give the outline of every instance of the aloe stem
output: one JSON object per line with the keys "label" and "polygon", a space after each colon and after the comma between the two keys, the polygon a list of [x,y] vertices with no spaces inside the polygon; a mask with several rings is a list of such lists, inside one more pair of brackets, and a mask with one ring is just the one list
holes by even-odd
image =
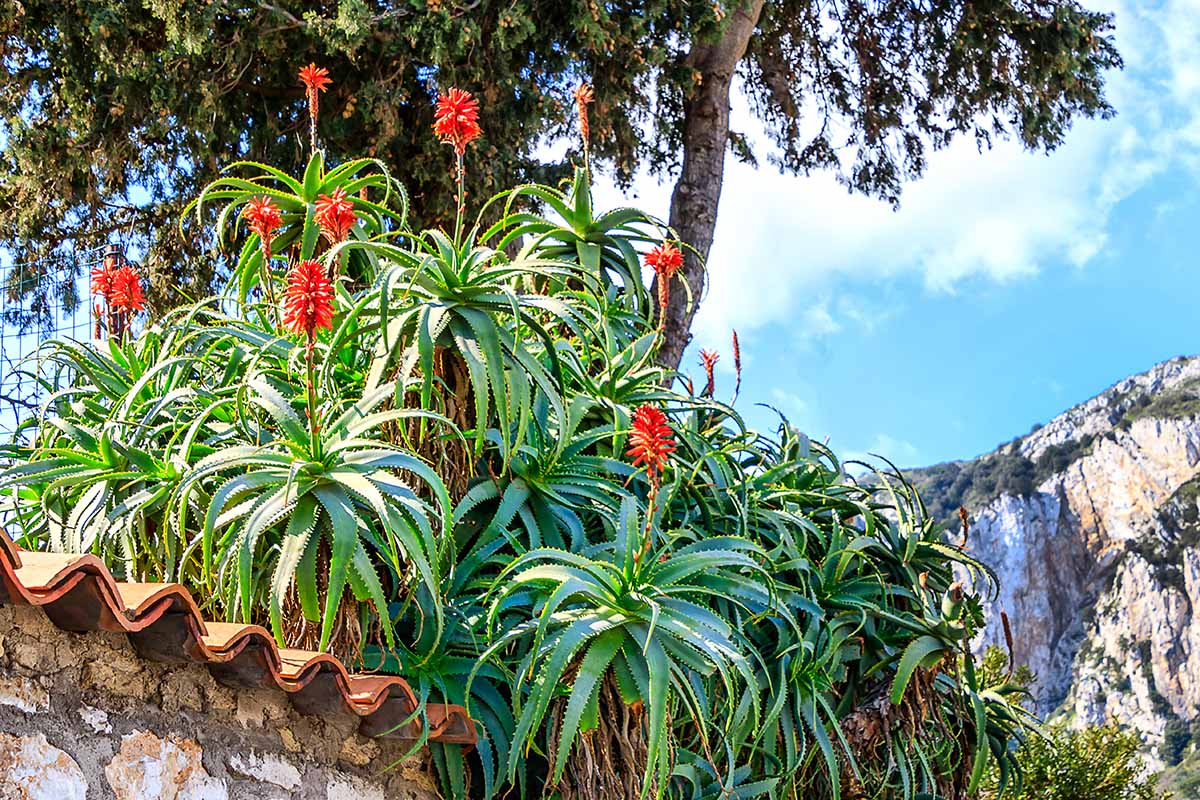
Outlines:
{"label": "aloe stem", "polygon": [[465,213],[465,188],[464,177],[465,173],[463,152],[456,149],[456,177],[457,203],[454,242],[456,248],[460,246]]}
{"label": "aloe stem", "polygon": [[276,307],[276,302],[273,290],[273,278],[270,266],[271,252],[269,247],[264,244],[262,248],[262,252],[263,258],[260,267],[260,281],[263,286],[264,298],[273,311]]}
{"label": "aloe stem", "polygon": [[315,353],[315,332],[309,333],[306,352],[307,392],[306,399],[310,433],[310,449],[311,457],[315,460],[319,460],[320,456],[318,452],[318,430],[316,404],[315,375],[314,357]]}

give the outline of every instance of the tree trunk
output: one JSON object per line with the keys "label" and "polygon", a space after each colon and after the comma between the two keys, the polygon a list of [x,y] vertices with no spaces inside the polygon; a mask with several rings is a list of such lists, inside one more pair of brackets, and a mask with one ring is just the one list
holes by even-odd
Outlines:
{"label": "tree trunk", "polygon": [[681,273],[691,289],[691,304],[683,291],[671,291],[665,318],[664,340],[658,356],[660,364],[676,370],[691,338],[690,327],[705,288],[704,263],[711,249],[722,185],[725,154],[728,146],[730,119],[730,89],[737,65],[745,53],[762,11],[764,0],[748,0],[745,4],[733,12],[721,37],[717,41],[695,43],[687,57],[687,64],[700,73],[700,84],[684,104],[684,154],[681,172],[672,195],[669,224],[691,250],[685,249],[685,262]]}

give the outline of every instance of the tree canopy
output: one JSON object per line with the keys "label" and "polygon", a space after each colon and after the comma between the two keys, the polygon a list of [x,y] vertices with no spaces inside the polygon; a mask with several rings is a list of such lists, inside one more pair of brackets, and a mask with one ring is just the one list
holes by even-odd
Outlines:
{"label": "tree canopy", "polygon": [[[329,69],[334,83],[322,100],[321,134],[333,161],[372,155],[395,167],[418,208],[442,207],[425,199],[454,191],[439,144],[427,135],[439,86],[461,85],[481,97],[484,138],[468,192],[478,198],[513,182],[562,178],[578,150],[547,160],[545,143],[571,131],[570,93],[581,79],[594,86],[591,140],[592,157],[626,182],[640,169],[678,178],[671,217],[680,237],[696,250],[684,269],[696,297],[703,292],[701,261],[712,244],[725,150],[796,172],[835,169],[848,188],[898,202],[903,182],[922,174],[928,153],[961,132],[986,142],[1013,134],[1031,149],[1056,147],[1075,116],[1111,114],[1103,93],[1104,71],[1121,63],[1111,38],[1112,16],[1085,10],[1072,0],[748,2],[556,2],[549,0],[399,3],[366,0],[247,2],[1,0],[0,49],[6,68],[0,80],[0,243],[19,263],[38,262],[53,252],[117,239],[140,245],[151,278],[150,301],[159,310],[200,292],[225,265],[206,252],[204,236],[183,235],[169,222],[222,165],[241,157],[265,160],[289,169],[301,166],[307,118],[297,68],[314,61]],[[752,153],[743,132],[729,129],[729,92],[739,85],[774,141],[771,154]],[[694,309],[678,291],[668,318],[667,361],[679,359]]]}

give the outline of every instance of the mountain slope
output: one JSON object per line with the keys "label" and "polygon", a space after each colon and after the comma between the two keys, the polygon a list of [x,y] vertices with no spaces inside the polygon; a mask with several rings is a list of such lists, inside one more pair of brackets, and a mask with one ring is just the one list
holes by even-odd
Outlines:
{"label": "mountain slope", "polygon": [[[1040,712],[1075,724],[1102,723],[1111,716],[1142,734],[1152,764],[1164,768],[1200,760],[1195,747],[1200,738],[1200,436],[1200,358],[1176,358],[1123,381],[1030,433],[980,458],[912,471],[911,478],[928,499],[930,510],[961,535],[954,513],[961,502],[971,515],[968,549],[997,570],[1002,587],[994,605],[1008,613],[1012,623],[1014,657],[1038,673],[1035,695]],[[985,632],[980,645],[1005,644],[998,626]],[[1200,788],[1175,784],[1182,798],[1200,796]]]}

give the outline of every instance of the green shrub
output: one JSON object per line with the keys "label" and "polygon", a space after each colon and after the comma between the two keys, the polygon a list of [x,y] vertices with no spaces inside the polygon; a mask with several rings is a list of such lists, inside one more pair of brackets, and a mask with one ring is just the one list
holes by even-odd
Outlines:
{"label": "green shrub", "polygon": [[1164,770],[1158,780],[1163,789],[1181,800],[1187,800],[1191,798],[1200,797],[1200,749],[1194,742],[1192,746],[1186,753],[1179,763]]}
{"label": "green shrub", "polygon": [[[951,462],[911,471],[908,476],[919,490],[929,515],[945,528],[952,531],[960,529],[958,509],[965,506],[971,514],[1002,494],[1023,497],[1030,496],[1045,479],[1062,471],[1072,463],[1091,451],[1094,438],[1091,434],[1049,446],[1033,461],[1018,452],[1019,438],[995,452],[973,461]],[[1036,424],[1030,434],[1041,429]]]}
{"label": "green shrub", "polygon": [[1062,443],[1048,446],[1038,458],[1035,467],[1035,481],[1039,483],[1046,478],[1062,471],[1081,456],[1089,452],[1094,441],[1094,437],[1090,434],[1086,434],[1078,439],[1072,439]]}
{"label": "green shrub", "polygon": [[1186,593],[1186,582],[1183,566],[1185,553],[1200,545],[1200,519],[1198,515],[1200,492],[1200,479],[1193,479],[1181,485],[1159,509],[1157,515],[1158,526],[1127,544],[1127,552],[1136,554],[1150,565],[1156,580],[1164,586],[1173,588],[1181,593]]}
{"label": "green shrub", "polygon": [[1159,394],[1143,393],[1130,403],[1117,423],[1117,428],[1128,429],[1136,420],[1144,418],[1173,419],[1182,419],[1200,416],[1200,380],[1192,379],[1183,382]]}
{"label": "green shrub", "polygon": [[[754,431],[715,392],[656,366],[662,309],[682,255],[661,223],[636,210],[596,211],[586,165],[563,187],[525,186],[487,200],[471,220],[460,189],[454,230],[410,231],[401,186],[373,159],[328,165],[319,149],[298,178],[263,164],[237,164],[193,206],[199,221],[214,223],[234,262],[228,289],[141,328],[123,294],[105,340],[47,343],[39,366],[51,398],[0,476],[4,525],[29,549],[94,553],[126,580],[181,581],[211,615],[267,625],[283,644],[333,651],[348,661],[405,675],[423,701],[464,704],[478,725],[478,747],[433,746],[432,763],[446,796],[840,798],[860,789],[873,797],[959,796],[975,792],[989,764],[1014,775],[1012,749],[1031,724],[1009,675],[980,676],[969,643],[984,621],[980,593],[994,589],[989,572],[922,518],[911,485],[882,475],[869,487],[850,479],[834,455],[783,421],[773,434]],[[438,108],[438,134],[452,145],[459,178],[477,125],[469,96],[451,91]],[[1019,459],[995,481],[1024,492],[1032,465]],[[642,266],[657,272],[659,292],[648,291]]]}
{"label": "green shrub", "polygon": [[[1017,750],[1016,759],[1023,773],[1023,781],[1019,788],[1004,795],[1012,800],[1161,800],[1167,797],[1157,786],[1157,777],[1148,773],[1140,755],[1141,741],[1135,732],[1121,730],[1114,722],[1077,731],[1051,727],[1046,736],[1029,736]],[[986,786],[981,796],[987,800],[999,796],[995,784]]]}
{"label": "green shrub", "polygon": [[1164,731],[1163,760],[1170,766],[1176,766],[1181,763],[1194,738],[1193,725],[1172,714],[1166,723]]}
{"label": "green shrub", "polygon": [[1023,497],[1031,495],[1041,477],[1037,466],[1031,460],[1017,452],[1014,446],[969,462],[954,462],[911,471],[909,477],[920,493],[930,517],[949,530],[956,530],[960,527],[958,513],[960,506],[973,512],[1001,494]]}

